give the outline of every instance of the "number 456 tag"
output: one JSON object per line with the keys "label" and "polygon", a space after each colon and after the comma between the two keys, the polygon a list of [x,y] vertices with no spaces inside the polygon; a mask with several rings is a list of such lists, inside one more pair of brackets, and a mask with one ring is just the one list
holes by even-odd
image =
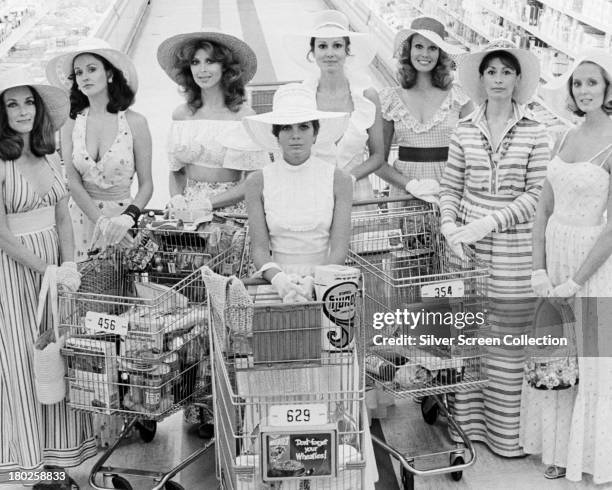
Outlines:
{"label": "number 456 tag", "polygon": [[109,315],[91,311],[87,311],[85,319],[85,327],[90,330],[97,332],[102,332],[112,334],[116,334],[124,336],[128,334],[128,319],[113,315]]}
{"label": "number 456 tag", "polygon": [[462,297],[464,294],[464,283],[460,280],[453,281],[449,281],[421,286],[421,296],[424,298],[433,298],[456,297]]}

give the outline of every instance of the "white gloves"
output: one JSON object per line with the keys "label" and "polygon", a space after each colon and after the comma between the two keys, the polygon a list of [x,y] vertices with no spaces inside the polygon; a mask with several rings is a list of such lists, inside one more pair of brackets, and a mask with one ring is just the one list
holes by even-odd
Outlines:
{"label": "white gloves", "polygon": [[70,292],[76,292],[81,284],[81,276],[77,269],[77,266],[75,262],[64,262],[57,270],[56,276],[58,285],[61,286]]}
{"label": "white gloves", "polygon": [[122,214],[118,216],[110,218],[103,234],[108,245],[117,245],[123,240],[129,230],[135,225],[134,220],[132,217],[126,214]]}
{"label": "white gloves", "polygon": [[491,215],[487,215],[459,228],[453,236],[452,240],[456,243],[461,243],[472,244],[481,240],[496,228],[496,223],[494,219]]}
{"label": "white gloves", "polygon": [[550,296],[553,289],[552,284],[545,269],[539,269],[532,272],[531,277],[531,286],[537,297],[546,297]]}
{"label": "white gloves", "polygon": [[458,228],[456,224],[451,222],[447,222],[442,224],[440,230],[442,234],[445,238],[449,247],[455,255],[464,260],[465,255],[461,244],[454,241],[454,237],[457,232]]}
{"label": "white gloves", "polygon": [[170,211],[181,211],[186,210],[188,206],[187,202],[182,194],[177,194],[172,196],[170,200],[166,206]]}
{"label": "white gloves", "polygon": [[285,303],[290,302],[300,302],[311,301],[307,289],[293,281],[285,272],[279,272],[274,276],[270,282],[274,286],[278,293]]}
{"label": "white gloves", "polygon": [[432,203],[439,204],[440,185],[435,179],[413,179],[408,182],[405,187],[405,191],[417,198]]}
{"label": "white gloves", "polygon": [[575,296],[582,286],[578,284],[571,279],[569,279],[561,284],[555,287],[550,294],[551,297],[567,298]]}

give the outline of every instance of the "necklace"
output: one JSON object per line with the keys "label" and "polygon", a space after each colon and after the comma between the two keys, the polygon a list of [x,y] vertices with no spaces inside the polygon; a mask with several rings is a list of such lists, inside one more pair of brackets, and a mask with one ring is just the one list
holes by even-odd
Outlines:
{"label": "necklace", "polygon": [[488,155],[491,162],[494,166],[497,166],[501,160],[502,160],[512,143],[513,135],[516,125],[515,123],[511,128],[506,134],[503,138],[501,142],[498,146],[498,150],[494,152],[491,145],[489,141],[482,132],[480,133],[483,146]]}

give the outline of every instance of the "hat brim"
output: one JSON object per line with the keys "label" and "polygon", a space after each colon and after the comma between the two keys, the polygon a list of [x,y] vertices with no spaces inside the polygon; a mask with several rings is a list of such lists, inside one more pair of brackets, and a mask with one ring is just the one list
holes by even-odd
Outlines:
{"label": "hat brim", "polygon": [[26,86],[33,87],[41,98],[54,131],[59,130],[66,121],[69,115],[70,107],[70,102],[67,93],[60,88],[55,86],[43,84],[34,84],[24,81],[0,88],[0,97],[7,90],[15,87]]}
{"label": "hat brim", "polygon": [[54,57],[48,63],[46,67],[46,72],[47,78],[52,84],[70,91],[73,81],[69,78],[73,71],[73,63],[75,58],[81,54],[92,53],[104,58],[116,68],[121,71],[126,79],[128,85],[135,94],[138,89],[138,79],[135,66],[131,59],[123,52],[110,48],[90,48],[84,47],[84,48],[67,52]]}
{"label": "hat brim", "polygon": [[423,29],[409,29],[403,29],[398,32],[395,37],[394,44],[393,56],[397,58],[401,48],[407,39],[416,34],[421,35],[436,45],[440,49],[450,56],[455,56],[463,54],[467,52],[459,46],[454,45],[446,41],[434,31]]}
{"label": "hat brim", "polygon": [[554,91],[563,89],[569,95],[567,83],[569,79],[579,65],[585,62],[590,62],[596,64],[606,71],[611,80],[612,78],[612,54],[602,49],[592,49],[585,52],[578,58],[574,62],[570,68],[562,75],[552,80],[542,87],[547,90]]}
{"label": "hat brim", "polygon": [[317,142],[326,143],[333,143],[339,140],[345,132],[348,122],[348,114],[343,112],[311,111],[298,113],[287,113],[271,112],[252,116],[248,116],[243,119],[243,125],[253,141],[262,149],[270,151],[278,151],[279,147],[277,139],[272,133],[272,125],[280,125],[295,124],[308,121],[317,120],[321,123],[317,137]]}
{"label": "hat brim", "polygon": [[232,35],[224,33],[211,31],[203,31],[199,32],[186,33],[173,36],[163,41],[158,48],[157,53],[157,59],[159,64],[169,77],[177,84],[181,83],[179,71],[177,67],[178,55],[180,51],[186,43],[197,40],[210,41],[225,46],[238,58],[243,74],[243,79],[245,84],[252,80],[257,70],[257,59],[255,54],[248,44],[236,37]]}
{"label": "hat brim", "polygon": [[515,56],[519,63],[521,68],[521,73],[519,81],[513,95],[513,99],[520,104],[526,104],[535,93],[539,85],[540,77],[540,64],[538,58],[528,50],[516,48],[497,48],[492,50],[486,50],[466,55],[462,57],[457,69],[457,74],[459,82],[465,92],[472,100],[475,104],[480,105],[487,99],[487,94],[478,71],[480,64],[485,56],[492,52],[499,51],[505,51]]}
{"label": "hat brim", "polygon": [[283,35],[283,44],[285,49],[292,61],[304,69],[308,71],[318,70],[318,66],[312,56],[308,56],[311,38],[327,38],[349,37],[350,41],[349,49],[351,54],[346,56],[346,66],[352,69],[356,68],[361,69],[366,68],[373,60],[377,51],[376,43],[373,37],[369,34],[338,29],[326,31],[325,37],[322,36],[320,31],[308,31]]}

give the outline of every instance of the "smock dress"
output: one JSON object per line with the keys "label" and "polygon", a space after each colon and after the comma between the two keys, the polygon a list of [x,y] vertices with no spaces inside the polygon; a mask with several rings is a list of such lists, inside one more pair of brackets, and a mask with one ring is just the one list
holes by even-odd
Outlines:
{"label": "smock dress", "polygon": [[[349,81],[350,94],[354,110],[350,114],[348,124],[342,119],[326,122],[330,124],[347,124],[345,132],[339,141],[325,144],[316,141],[312,149],[312,155],[334,164],[338,168],[350,173],[352,169],[363,163],[367,156],[368,129],[375,123],[376,105],[362,94],[370,86],[367,81],[354,76]],[[374,194],[372,184],[367,176],[355,182],[353,194],[353,201],[374,199]],[[319,81],[318,77],[312,77],[301,82],[316,94]]]}
{"label": "smock dress", "polygon": [[[532,264],[532,225],[549,158],[548,138],[545,128],[536,121],[520,106],[513,102],[513,114],[506,126],[502,140],[494,152],[490,145],[491,138],[485,115],[486,102],[470,115],[460,121],[451,139],[448,159],[441,184],[441,223],[452,222],[460,226],[487,215],[493,216],[497,229],[473,245],[476,256],[486,264],[490,273],[487,292],[488,330],[486,334],[497,338],[524,333],[531,324],[535,302],[530,283]],[[508,346],[488,346],[484,375],[490,380],[485,388],[455,394],[454,415],[470,439],[484,442],[498,455],[509,457],[523,455],[519,442],[521,390],[523,379],[524,352],[521,346]]]}
{"label": "smock dress", "polygon": [[[553,392],[532,389],[525,385],[521,410],[521,439],[526,452],[542,453],[543,462],[567,468],[566,479],[580,482],[583,472],[593,475],[594,484],[612,482],[612,468],[609,461],[612,450],[612,428],[609,423],[612,418],[612,334],[609,329],[612,318],[612,258],[608,258],[580,289],[573,302],[576,318],[576,335],[579,357],[579,384],[571,389]],[[552,284],[556,286],[573,277],[586,258],[606,225],[605,213],[610,195],[610,175],[603,165],[612,155],[612,145],[608,145],[588,161],[569,163],[555,155],[548,168],[547,177],[554,193],[554,209],[546,228],[546,249],[547,271]],[[587,298],[592,308],[594,300],[597,304],[596,321],[590,315],[584,324],[583,309],[586,305],[580,298]],[[590,337],[591,346],[585,349],[583,341]],[[560,144],[560,151],[567,132]],[[594,346],[598,349],[597,353],[592,350]]]}
{"label": "smock dress", "polygon": [[[240,120],[217,120],[199,119],[197,120],[188,120],[172,121],[167,144],[170,171],[179,171],[187,165],[191,165],[212,168],[224,168],[242,171],[253,171],[263,168],[269,160],[268,152],[244,147],[241,138],[250,141],[243,128]],[[183,194],[189,206],[196,208],[199,200],[203,198],[222,193],[238,185],[241,181],[227,182],[214,182],[198,181],[188,178]],[[246,203],[242,201],[226,207],[222,210],[231,213],[246,214]]]}
{"label": "smock dress", "polygon": [[[389,87],[381,90],[380,95],[382,116],[385,120],[393,122],[396,141],[399,147],[406,150],[399,150],[405,158],[398,158],[394,161],[393,165],[396,170],[410,179],[433,179],[439,182],[442,178],[443,170],[447,160],[448,150],[451,135],[457,125],[462,107],[470,100],[457,84],[453,84],[443,102],[430,120],[424,123],[419,121],[411,114],[410,110],[401,99],[402,87]],[[393,187],[390,195],[404,195],[404,190]]]}
{"label": "smock dress", "polygon": [[[135,172],[135,167],[132,134],[124,111],[118,111],[117,116],[117,135],[109,149],[97,161],[87,152],[86,141],[87,120],[89,109],[87,108],[77,115],[72,134],[73,150],[72,161],[75,168],[80,174],[84,188],[97,205],[104,216],[111,217],[119,216],[132,203],[131,188]],[[69,205],[75,238],[75,257],[77,262],[87,260],[95,225],[71,198]]]}
{"label": "smock dress", "polygon": [[[32,356],[35,342],[40,334],[52,327],[49,307],[39,330],[35,321],[42,275],[16,261],[0,250],[0,374],[0,474],[21,470],[40,470],[43,463],[63,467],[76,466],[97,453],[90,417],[86,414],[68,409],[64,401],[50,406],[37,403],[35,391]],[[23,246],[49,264],[59,264],[59,242],[55,221],[55,206],[67,193],[57,154],[46,156],[54,175],[53,185],[45,195],[39,195],[17,168],[13,161],[0,162],[6,169],[3,205],[6,211],[9,228]]]}

